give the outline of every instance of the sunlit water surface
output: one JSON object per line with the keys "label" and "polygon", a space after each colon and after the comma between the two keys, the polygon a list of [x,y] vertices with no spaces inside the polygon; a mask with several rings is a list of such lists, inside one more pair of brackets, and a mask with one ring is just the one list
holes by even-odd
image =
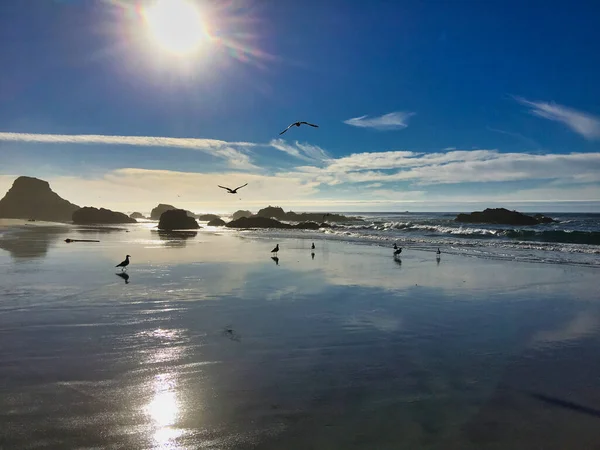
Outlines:
{"label": "sunlit water surface", "polygon": [[[600,442],[599,271],[594,268],[490,261],[443,254],[439,262],[431,252],[405,249],[401,260],[393,260],[390,249],[319,240],[313,259],[307,239],[257,239],[244,234],[203,229],[196,234],[159,234],[148,226],[115,227],[102,230],[56,226],[3,225],[0,236],[0,448],[186,448],[345,449],[592,448]],[[113,267],[128,254],[133,255],[126,277]],[[281,247],[278,262],[271,259],[269,251],[278,242]],[[97,243],[64,243],[66,238],[101,240]]]}

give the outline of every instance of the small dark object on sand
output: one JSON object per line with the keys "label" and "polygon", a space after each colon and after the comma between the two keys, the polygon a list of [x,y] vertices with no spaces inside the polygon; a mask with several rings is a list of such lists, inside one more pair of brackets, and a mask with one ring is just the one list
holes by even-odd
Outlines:
{"label": "small dark object on sand", "polygon": [[77,239],[72,239],[69,238],[65,239],[66,244],[67,243],[78,242],[100,242],[99,240],[95,240]]}

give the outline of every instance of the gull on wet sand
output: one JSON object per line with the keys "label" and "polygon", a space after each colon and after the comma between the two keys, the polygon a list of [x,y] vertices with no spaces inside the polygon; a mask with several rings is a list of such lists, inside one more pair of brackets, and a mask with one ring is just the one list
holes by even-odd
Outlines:
{"label": "gull on wet sand", "polygon": [[438,247],[436,254],[439,256],[441,253],[440,249]]}
{"label": "gull on wet sand", "polygon": [[126,255],[126,259],[114,267],[121,267],[123,271],[129,264],[131,262],[129,261],[130,255]]}
{"label": "gull on wet sand", "polygon": [[236,194],[238,190],[248,185],[248,183],[247,183],[243,185],[235,188],[236,189],[232,189],[224,186],[219,185],[217,186],[228,191],[229,194]]}
{"label": "gull on wet sand", "polygon": [[396,248],[394,251],[394,256],[397,256],[401,254],[402,252],[402,248]]}
{"label": "gull on wet sand", "polygon": [[279,244],[277,244],[275,248],[272,248],[274,249],[270,252],[273,253],[277,254],[279,250]]}
{"label": "gull on wet sand", "polygon": [[315,246],[314,241],[311,246],[311,250],[314,250],[315,248]]}
{"label": "gull on wet sand", "polygon": [[317,128],[319,126],[305,121],[298,121],[300,122],[296,122],[289,125],[286,129],[279,133],[281,135],[288,131],[290,128],[294,126],[299,127],[302,125],[306,125]]}

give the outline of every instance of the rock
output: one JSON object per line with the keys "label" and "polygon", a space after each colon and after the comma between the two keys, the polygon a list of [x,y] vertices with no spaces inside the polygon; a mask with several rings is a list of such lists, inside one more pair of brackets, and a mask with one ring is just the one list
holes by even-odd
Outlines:
{"label": "rock", "polygon": [[125,214],[102,208],[98,209],[93,207],[84,207],[74,212],[72,216],[72,220],[74,224],[114,224],[137,223],[136,219],[131,218]]}
{"label": "rock", "polygon": [[339,214],[335,214],[329,213],[325,214],[321,213],[296,213],[292,211],[286,212],[280,207],[275,207],[269,206],[258,211],[257,216],[274,218],[278,220],[281,220],[297,222],[304,222],[308,221],[313,222],[323,222],[326,220],[330,222],[362,222],[362,219],[354,217],[350,217]]}
{"label": "rock", "polygon": [[129,217],[135,219],[143,219],[145,218],[142,214],[138,212],[131,213]]}
{"label": "rock", "polygon": [[243,217],[250,217],[253,215],[250,211],[244,210],[239,210],[235,212],[234,212],[231,219],[236,220]]}
{"label": "rock", "polygon": [[483,211],[478,211],[467,214],[459,214],[454,221],[466,223],[484,223],[523,226],[534,225],[545,223],[553,222],[554,220],[539,214],[535,216],[531,216],[520,213],[516,211],[511,211],[504,208],[496,208],[492,209],[488,208]]}
{"label": "rock", "polygon": [[197,220],[202,221],[207,221],[207,222],[218,219],[220,220],[220,216],[213,214],[204,214],[202,215],[197,215],[196,218]]}
{"label": "rock", "polygon": [[257,212],[256,216],[268,218],[273,218],[281,220],[285,220],[286,212],[280,207],[276,207],[268,206],[268,207],[261,209]]}
{"label": "rock", "polygon": [[160,218],[163,213],[169,210],[174,210],[178,209],[171,205],[165,204],[159,204],[159,205],[151,210],[150,219],[153,220],[159,220]]}
{"label": "rock", "polygon": [[251,217],[243,217],[232,221],[226,224],[227,227],[234,228],[268,228],[287,229],[291,229],[293,225],[286,224],[274,219],[263,217],[253,216]]}
{"label": "rock", "polygon": [[0,218],[31,219],[36,220],[60,222],[70,222],[73,214],[80,207],[63,199],[57,194],[51,190],[48,182],[35,178],[22,176],[17,178],[14,182],[12,186],[0,202]]}
{"label": "rock", "polygon": [[207,226],[225,226],[226,224],[226,222],[220,218],[216,218],[208,222]]}
{"label": "rock", "polygon": [[[163,213],[169,210],[175,210],[179,209],[173,206],[174,205],[164,204],[159,204],[158,206],[153,209],[152,209],[150,217],[151,220],[159,220],[162,214]],[[193,212],[186,210],[186,212],[189,217],[196,218],[196,216]]]}
{"label": "rock", "polygon": [[174,209],[165,211],[161,214],[158,227],[161,230],[188,230],[201,228],[193,217],[189,217],[188,212],[181,209]]}
{"label": "rock", "polygon": [[557,221],[551,218],[538,213],[533,216],[535,218],[539,221],[537,222],[541,224],[548,223],[553,223],[557,222]]}
{"label": "rock", "polygon": [[313,222],[308,221],[306,222],[302,222],[292,226],[294,227],[292,228],[299,229],[314,230],[318,230],[320,227],[319,223]]}

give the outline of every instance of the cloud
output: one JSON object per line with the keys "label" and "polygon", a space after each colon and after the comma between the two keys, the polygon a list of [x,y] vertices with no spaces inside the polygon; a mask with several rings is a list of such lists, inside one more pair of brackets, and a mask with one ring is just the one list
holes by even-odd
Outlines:
{"label": "cloud", "polygon": [[421,153],[406,151],[397,151],[355,154],[329,161],[323,168],[309,167],[298,167],[295,172],[302,172],[307,180],[333,186],[345,183],[377,183],[408,182],[417,186],[448,184],[521,181],[528,180],[560,180],[571,183],[588,183],[600,181],[600,153],[541,154],[523,153],[502,153],[495,150],[477,150],[469,151],[458,150],[449,152]]}
{"label": "cloud", "polygon": [[412,112],[393,112],[377,117],[370,118],[366,115],[349,119],[344,121],[345,124],[362,128],[372,128],[380,130],[386,130],[403,129],[408,126],[408,119],[417,113]]}
{"label": "cloud", "polygon": [[516,101],[531,108],[529,113],[550,120],[564,123],[572,130],[589,140],[600,139],[600,118],[584,112],[568,107],[557,104],[553,102],[533,102],[519,97],[515,97]]}
{"label": "cloud", "polygon": [[155,147],[189,149],[203,152],[225,160],[229,163],[230,167],[241,169],[258,169],[251,162],[246,150],[257,145],[247,142],[230,142],[212,139],[167,137],[137,136],[93,135],[36,134],[26,133],[0,132],[0,141],[31,143],[98,145],[116,145],[146,147]]}
{"label": "cloud", "polygon": [[291,156],[307,161],[314,162],[318,162],[329,158],[329,155],[320,147],[309,144],[302,144],[297,141],[293,144],[288,144],[284,139],[273,139],[269,144],[270,146]]}

